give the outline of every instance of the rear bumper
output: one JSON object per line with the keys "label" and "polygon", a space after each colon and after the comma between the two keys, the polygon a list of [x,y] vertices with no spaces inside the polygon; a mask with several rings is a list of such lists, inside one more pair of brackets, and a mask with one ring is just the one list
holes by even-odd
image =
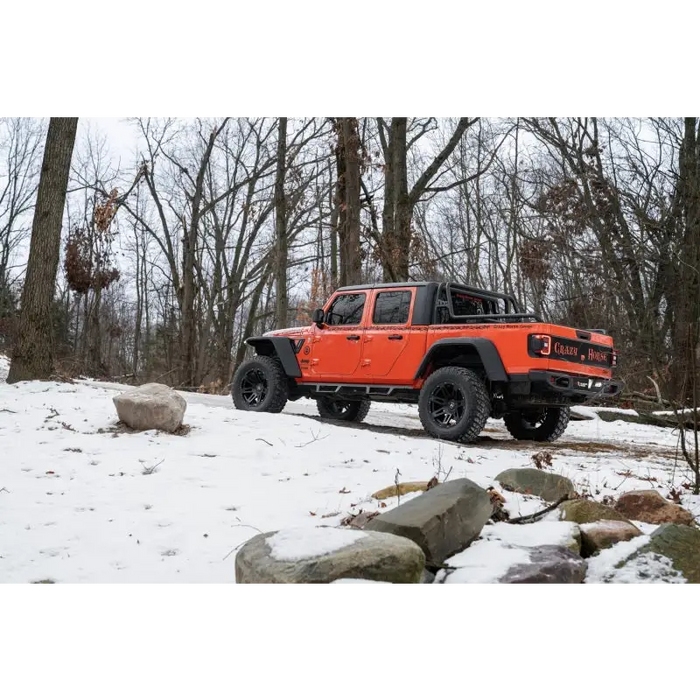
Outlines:
{"label": "rear bumper", "polygon": [[532,370],[526,375],[511,375],[511,393],[523,395],[554,392],[560,395],[580,400],[585,400],[597,397],[604,398],[609,398],[620,393],[624,385],[621,381],[610,380],[598,377],[586,377],[559,372]]}

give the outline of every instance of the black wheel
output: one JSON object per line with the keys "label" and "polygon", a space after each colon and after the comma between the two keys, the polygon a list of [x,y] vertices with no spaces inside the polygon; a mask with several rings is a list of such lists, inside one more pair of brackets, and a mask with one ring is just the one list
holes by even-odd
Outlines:
{"label": "black wheel", "polygon": [[462,367],[446,367],[437,370],[429,376],[422,388],[419,399],[419,416],[425,431],[436,438],[469,442],[475,440],[483,429],[491,412],[490,398],[483,382],[473,371]]}
{"label": "black wheel", "polygon": [[288,389],[287,378],[281,365],[277,358],[265,356],[257,356],[245,362],[239,367],[234,375],[232,386],[232,396],[235,407],[240,410],[260,412],[277,413],[282,411],[288,399]]}
{"label": "black wheel", "polygon": [[555,442],[564,432],[569,422],[570,412],[569,407],[547,407],[545,408],[525,409],[509,413],[504,416],[504,420],[506,427],[512,436],[518,440],[530,440],[540,442]]}
{"label": "black wheel", "polygon": [[366,416],[369,410],[371,403],[370,399],[348,400],[337,399],[325,396],[317,398],[317,406],[320,416],[325,419],[346,421],[351,422],[361,422]]}

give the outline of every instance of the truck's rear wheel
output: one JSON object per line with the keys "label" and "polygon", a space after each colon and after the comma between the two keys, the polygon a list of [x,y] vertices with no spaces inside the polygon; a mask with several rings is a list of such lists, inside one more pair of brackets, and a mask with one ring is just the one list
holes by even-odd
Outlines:
{"label": "truck's rear wheel", "polygon": [[351,422],[361,422],[366,416],[369,410],[371,403],[370,399],[348,400],[343,400],[325,396],[317,398],[317,406],[320,416],[325,419],[346,421]]}
{"label": "truck's rear wheel", "polygon": [[278,413],[282,411],[288,399],[288,389],[287,378],[279,361],[276,357],[262,356],[257,356],[241,364],[234,376],[232,384],[232,396],[235,407],[240,410],[259,412]]}
{"label": "truck's rear wheel", "polygon": [[530,440],[540,442],[554,442],[563,434],[567,427],[571,410],[567,407],[547,407],[539,409],[524,409],[506,414],[504,420],[506,427],[512,436],[518,440]]}
{"label": "truck's rear wheel", "polygon": [[490,398],[483,382],[472,370],[457,366],[438,369],[429,376],[422,388],[419,399],[419,416],[425,431],[436,438],[466,442],[474,441],[483,429],[491,412]]}

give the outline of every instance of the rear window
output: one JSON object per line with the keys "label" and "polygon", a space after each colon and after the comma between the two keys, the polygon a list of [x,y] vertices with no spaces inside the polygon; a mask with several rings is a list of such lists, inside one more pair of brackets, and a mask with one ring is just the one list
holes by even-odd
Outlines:
{"label": "rear window", "polygon": [[379,293],[376,298],[373,317],[373,323],[377,325],[390,325],[407,324],[409,317],[412,291],[391,291]]}

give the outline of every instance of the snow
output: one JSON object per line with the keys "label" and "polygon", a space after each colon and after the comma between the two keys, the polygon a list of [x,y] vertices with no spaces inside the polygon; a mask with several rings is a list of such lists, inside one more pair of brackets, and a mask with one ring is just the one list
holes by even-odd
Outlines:
{"label": "snow", "polygon": [[580,406],[576,406],[572,408],[572,412],[588,418],[598,419],[597,412],[602,411],[608,413],[616,413],[624,415],[638,416],[638,412],[633,409],[626,409],[615,407],[594,407],[582,405]]}
{"label": "snow", "polygon": [[0,384],[5,383],[9,370],[9,359],[4,355],[0,354]]}
{"label": "snow", "polygon": [[556,511],[549,514],[546,519],[533,523],[524,525],[520,524],[510,524],[502,522],[485,526],[481,536],[486,539],[503,541],[513,545],[528,547],[532,547],[544,545],[568,545],[574,538],[574,534],[578,527],[575,523],[552,519],[558,516]]}
{"label": "snow", "polygon": [[300,528],[292,528],[278,532],[264,540],[270,548],[272,557],[281,561],[296,561],[319,557],[352,545],[366,537],[365,533],[355,530],[342,530],[335,528],[313,527],[304,527]]}
{"label": "snow", "polygon": [[626,522],[622,521],[607,520],[604,520],[593,523],[589,523],[581,524],[580,527],[581,531],[585,533],[596,529],[602,525],[604,525],[607,531],[619,530],[626,530],[628,526]]}
{"label": "snow", "polygon": [[330,583],[337,584],[352,584],[356,583],[367,584],[374,584],[378,583],[383,584],[387,584],[392,583],[387,581],[378,581],[366,579],[346,578],[341,578],[333,581]]}
{"label": "snow", "polygon": [[[230,397],[186,393],[188,434],[175,436],[156,432],[126,433],[115,431],[116,414],[111,398],[125,386],[83,380],[74,384],[35,382],[0,386],[0,582],[235,582],[234,563],[236,549],[257,533],[326,525],[336,528],[347,514],[380,508],[371,494],[394,483],[398,469],[400,481],[427,481],[439,471],[452,479],[468,477],[484,488],[494,486],[503,494],[510,516],[527,515],[545,506],[539,498],[504,492],[494,480],[498,473],[512,467],[532,467],[533,445],[521,445],[509,438],[501,421],[490,420],[479,443],[465,446],[427,438],[413,406],[374,404],[363,426],[338,426],[320,422],[314,402],[303,400],[289,404],[279,416],[235,411]],[[678,438],[672,429],[595,420],[572,422],[561,441],[545,448],[553,454],[552,471],[571,478],[577,488],[599,500],[631,490],[655,488],[665,497],[689,478],[681,462],[674,459]],[[461,565],[447,580],[492,580],[524,557],[519,547],[565,541],[567,525],[552,512],[543,522],[525,525],[487,524],[481,538],[455,560]],[[602,580],[618,561],[592,558],[590,580]],[[683,490],[682,505],[698,515],[700,499]],[[397,498],[386,499],[386,510],[397,506]],[[7,360],[0,357],[0,373],[7,371]],[[639,525],[645,535],[657,527]],[[402,503],[420,494],[402,497]]]}
{"label": "snow", "polygon": [[685,580],[681,574],[673,569],[671,560],[655,553],[643,553],[630,562],[624,563],[629,557],[648,543],[650,539],[648,535],[643,535],[627,542],[622,542],[602,551],[589,559],[585,583],[684,583]]}
{"label": "snow", "polygon": [[568,545],[572,540],[577,526],[573,523],[554,520],[543,520],[526,525],[516,524],[498,523],[491,525],[487,524],[482,531],[481,538],[467,549],[449,559],[446,564],[451,567],[457,567],[457,571],[448,574],[445,583],[490,583],[495,582],[516,564],[529,563],[530,559],[525,548],[546,545]]}
{"label": "snow", "polygon": [[458,567],[456,571],[448,574],[444,583],[494,583],[512,567],[518,564],[526,564],[530,562],[530,558],[526,549],[512,546],[500,540],[476,540],[468,549],[456,555],[446,562],[450,566]]}

